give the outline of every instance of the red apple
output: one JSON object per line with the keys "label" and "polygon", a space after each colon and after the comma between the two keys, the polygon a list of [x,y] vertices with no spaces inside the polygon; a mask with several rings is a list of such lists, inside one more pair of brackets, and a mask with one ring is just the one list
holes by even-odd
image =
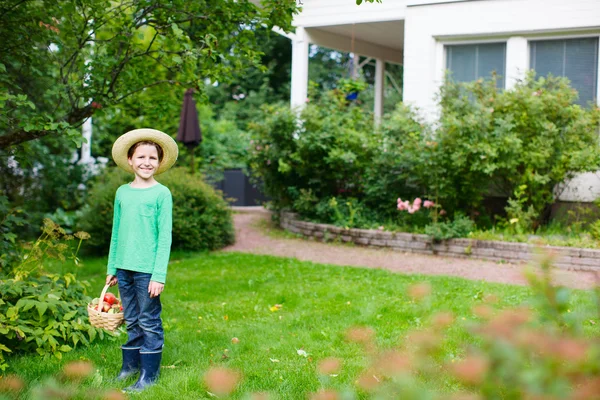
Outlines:
{"label": "red apple", "polygon": [[109,304],[105,303],[103,305],[102,312],[108,312],[108,310],[112,307]]}
{"label": "red apple", "polygon": [[114,294],[110,293],[106,293],[103,300],[110,305],[112,305],[114,304],[116,300],[116,296]]}

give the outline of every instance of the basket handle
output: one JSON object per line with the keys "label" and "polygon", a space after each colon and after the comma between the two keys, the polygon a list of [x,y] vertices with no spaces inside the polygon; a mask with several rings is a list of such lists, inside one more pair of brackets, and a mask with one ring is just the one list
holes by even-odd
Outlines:
{"label": "basket handle", "polygon": [[102,310],[103,304],[103,300],[106,293],[109,287],[109,285],[105,285],[101,293],[99,300],[97,311],[101,312]]}

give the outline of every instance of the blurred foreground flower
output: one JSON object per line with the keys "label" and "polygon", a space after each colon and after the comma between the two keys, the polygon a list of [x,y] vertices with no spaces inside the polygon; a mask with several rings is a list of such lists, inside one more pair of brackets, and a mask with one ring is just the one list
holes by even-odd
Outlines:
{"label": "blurred foreground flower", "polygon": [[490,363],[488,359],[482,356],[470,356],[451,366],[451,370],[454,376],[464,383],[472,385],[476,385],[481,383],[484,380],[489,368]]}
{"label": "blurred foreground flower", "polygon": [[226,368],[216,367],[210,369],[204,376],[204,381],[209,391],[219,396],[225,396],[231,394],[235,389],[240,379],[240,374],[237,372]]}
{"label": "blurred foreground flower", "polygon": [[109,391],[103,395],[102,400],[127,400],[127,396],[121,391],[115,390],[111,390]]}
{"label": "blurred foreground flower", "polygon": [[375,333],[373,329],[369,327],[353,327],[355,328],[350,328],[347,332],[346,336],[347,340],[351,342],[360,343],[364,344],[372,342],[374,337]]}
{"label": "blurred foreground flower", "polygon": [[65,365],[63,369],[63,375],[68,379],[74,381],[79,381],[84,379],[91,375],[94,371],[94,367],[92,363],[88,361],[73,361]]}
{"label": "blurred foreground flower", "polygon": [[8,375],[0,378],[0,393],[16,393],[20,391],[25,387],[24,383],[18,376],[14,375]]}
{"label": "blurred foreground flower", "polygon": [[340,398],[339,394],[335,391],[331,390],[322,390],[318,392],[311,395],[310,400],[336,400],[340,399]]}
{"label": "blurred foreground flower", "polygon": [[374,391],[380,385],[381,381],[374,373],[372,370],[368,370],[361,374],[356,383],[358,387],[365,391],[370,392]]}
{"label": "blurred foreground flower", "polygon": [[412,298],[415,302],[423,299],[431,294],[431,285],[428,283],[420,283],[418,284],[414,284],[408,287],[407,292],[408,296]]}
{"label": "blurred foreground flower", "polygon": [[392,377],[400,375],[411,371],[411,360],[409,355],[396,351],[388,351],[381,354],[374,362],[374,369],[377,375]]}
{"label": "blurred foreground flower", "polygon": [[450,312],[442,312],[435,314],[432,318],[432,322],[434,327],[439,329],[443,329],[448,327],[451,326],[454,321],[454,317],[452,313]]}
{"label": "blurred foreground flower", "polygon": [[331,358],[326,358],[320,361],[317,367],[317,371],[322,375],[330,375],[339,372],[341,366],[341,362],[338,358],[329,357]]}

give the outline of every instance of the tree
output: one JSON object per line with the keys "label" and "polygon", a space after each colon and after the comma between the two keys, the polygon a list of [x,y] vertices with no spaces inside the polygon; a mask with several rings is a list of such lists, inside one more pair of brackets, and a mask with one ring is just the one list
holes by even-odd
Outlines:
{"label": "tree", "polygon": [[180,85],[202,90],[204,80],[227,82],[235,71],[262,66],[254,31],[258,27],[279,27],[289,31],[296,6],[295,0],[263,0],[260,8],[247,0],[212,1],[208,0],[172,0],[168,2],[157,0],[80,0],[76,2],[48,0],[6,0],[0,6],[0,93],[0,150],[44,136],[67,137],[79,144],[82,139],[78,127],[98,109],[118,104],[134,94],[159,85]]}

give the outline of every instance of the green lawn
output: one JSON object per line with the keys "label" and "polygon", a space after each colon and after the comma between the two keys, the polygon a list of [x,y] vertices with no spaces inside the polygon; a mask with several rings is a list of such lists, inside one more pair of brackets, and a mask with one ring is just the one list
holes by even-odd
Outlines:
{"label": "green lawn", "polygon": [[[468,341],[470,336],[461,325],[476,319],[471,310],[473,305],[481,303],[486,295],[495,293],[500,299],[498,307],[517,305],[527,300],[531,293],[529,288],[472,281],[456,278],[393,274],[388,271],[324,265],[268,256],[216,252],[196,254],[175,254],[169,268],[168,281],[162,298],[166,341],[160,380],[156,386],[135,397],[141,399],[185,399],[212,398],[202,382],[202,376],[210,366],[224,366],[241,371],[243,379],[233,398],[243,398],[244,393],[263,391],[271,393],[273,399],[306,399],[308,394],[322,388],[322,381],[316,371],[317,362],[326,357],[337,357],[343,360],[342,372],[328,380],[327,388],[351,387],[366,360],[360,345],[344,340],[347,329],[354,326],[370,326],[375,330],[378,347],[385,348],[400,346],[406,333],[411,329],[426,325],[429,316],[438,311],[453,311],[459,324],[451,328],[444,349],[444,359],[449,361],[463,354],[457,343]],[[13,357],[6,373],[16,373],[33,386],[40,384],[70,360],[91,360],[99,371],[81,385],[93,388],[117,387],[110,380],[120,367],[120,343],[126,339],[123,334],[114,341],[106,340],[66,354],[62,361],[51,359],[45,361],[33,355]],[[105,259],[88,259],[77,272],[79,277],[90,281],[98,294],[104,282]],[[433,295],[423,304],[413,302],[406,292],[408,286],[425,280],[430,281]],[[597,316],[591,292],[575,291],[572,312],[581,312]],[[455,381],[441,380],[432,383],[439,391],[452,392],[459,387]],[[589,334],[598,335],[597,324],[584,327]],[[298,354],[298,350],[304,350],[308,356]],[[272,308],[277,304],[283,305],[280,309]],[[235,336],[240,343],[231,343]]]}

